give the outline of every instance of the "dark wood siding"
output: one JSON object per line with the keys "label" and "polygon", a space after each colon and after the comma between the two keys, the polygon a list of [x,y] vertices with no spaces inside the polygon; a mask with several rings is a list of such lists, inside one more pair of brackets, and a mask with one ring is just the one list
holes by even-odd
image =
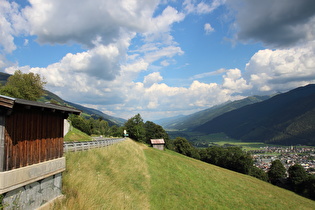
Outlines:
{"label": "dark wood siding", "polygon": [[5,171],[30,165],[61,157],[63,156],[63,125],[64,117],[61,112],[54,112],[51,110],[36,108],[38,109],[33,108],[25,109],[25,106],[14,110],[12,114],[6,117],[5,121],[4,152],[4,169]]}

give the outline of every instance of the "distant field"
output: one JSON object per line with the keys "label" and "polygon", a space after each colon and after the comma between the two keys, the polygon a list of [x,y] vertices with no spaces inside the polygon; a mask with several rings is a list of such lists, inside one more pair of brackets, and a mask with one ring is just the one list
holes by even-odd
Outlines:
{"label": "distant field", "polygon": [[67,169],[63,176],[63,191],[66,197],[62,202],[55,204],[55,209],[180,209],[314,209],[315,202],[297,195],[292,192],[277,187],[252,177],[231,171],[196,160],[171,151],[160,151],[135,142],[127,140],[121,143],[105,148],[66,154]]}
{"label": "distant field", "polygon": [[199,147],[207,147],[213,145],[221,145],[219,146],[228,145],[233,145],[242,147],[243,149],[248,151],[252,150],[256,150],[260,148],[260,147],[273,146],[277,146],[275,145],[266,144],[262,142],[242,142],[242,141],[231,138],[230,138],[223,133],[210,134],[206,135],[202,133],[194,132],[190,132],[182,131],[184,132],[176,131],[170,131],[168,132],[171,138],[174,139],[178,136],[186,138],[188,140]]}
{"label": "distant field", "polygon": [[227,142],[221,141],[217,142],[212,142],[214,143],[223,146],[221,145],[230,144],[237,146],[239,146],[246,150],[256,150],[260,148],[260,147],[264,147],[268,146],[268,145],[261,142],[233,142],[225,141]]}

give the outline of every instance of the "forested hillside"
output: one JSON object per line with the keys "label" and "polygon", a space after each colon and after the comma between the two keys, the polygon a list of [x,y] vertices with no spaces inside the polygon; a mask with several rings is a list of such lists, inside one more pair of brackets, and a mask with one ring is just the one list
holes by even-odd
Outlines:
{"label": "forested hillside", "polygon": [[176,118],[171,118],[163,120],[157,121],[156,122],[161,125],[166,129],[173,130],[182,130],[189,131],[207,122],[218,116],[230,111],[234,110],[247,105],[263,101],[271,97],[272,96],[252,96],[243,99],[218,105],[202,111],[187,116],[183,116]]}
{"label": "forested hillside", "polygon": [[250,105],[228,112],[213,119],[195,129],[195,131],[201,132],[209,134],[223,132],[233,138],[248,141],[261,141],[267,143],[290,145],[302,144],[307,145],[315,145],[315,85],[310,85],[298,88],[282,94],[277,95],[265,101]]}

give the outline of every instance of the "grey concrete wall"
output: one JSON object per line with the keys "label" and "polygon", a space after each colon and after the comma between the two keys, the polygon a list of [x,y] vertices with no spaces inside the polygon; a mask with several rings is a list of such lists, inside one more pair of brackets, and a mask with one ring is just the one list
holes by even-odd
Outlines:
{"label": "grey concrete wall", "polygon": [[2,204],[5,210],[18,209],[28,210],[35,209],[56,198],[62,195],[62,190],[61,192],[62,184],[62,172],[54,175],[27,185],[6,193],[3,196]]}
{"label": "grey concrete wall", "polygon": [[6,193],[7,192],[12,191],[20,187],[25,186],[34,182],[51,176],[62,172],[66,169],[66,162],[65,157],[61,157],[61,158],[51,160],[39,163],[7,171],[1,172],[0,173],[0,194]]}
{"label": "grey concrete wall", "polygon": [[71,126],[67,119],[64,119],[64,137],[70,130],[70,128]]}

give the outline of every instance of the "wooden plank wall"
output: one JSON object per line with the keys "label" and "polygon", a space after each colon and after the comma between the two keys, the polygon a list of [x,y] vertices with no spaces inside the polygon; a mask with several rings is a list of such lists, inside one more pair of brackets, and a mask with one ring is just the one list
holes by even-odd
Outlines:
{"label": "wooden plank wall", "polygon": [[4,160],[5,158],[4,167],[5,171],[30,165],[61,157],[63,156],[63,121],[64,119],[61,113],[55,113],[50,110],[30,109],[19,109],[21,110],[16,110],[10,115],[6,117],[5,124],[5,143]]}

